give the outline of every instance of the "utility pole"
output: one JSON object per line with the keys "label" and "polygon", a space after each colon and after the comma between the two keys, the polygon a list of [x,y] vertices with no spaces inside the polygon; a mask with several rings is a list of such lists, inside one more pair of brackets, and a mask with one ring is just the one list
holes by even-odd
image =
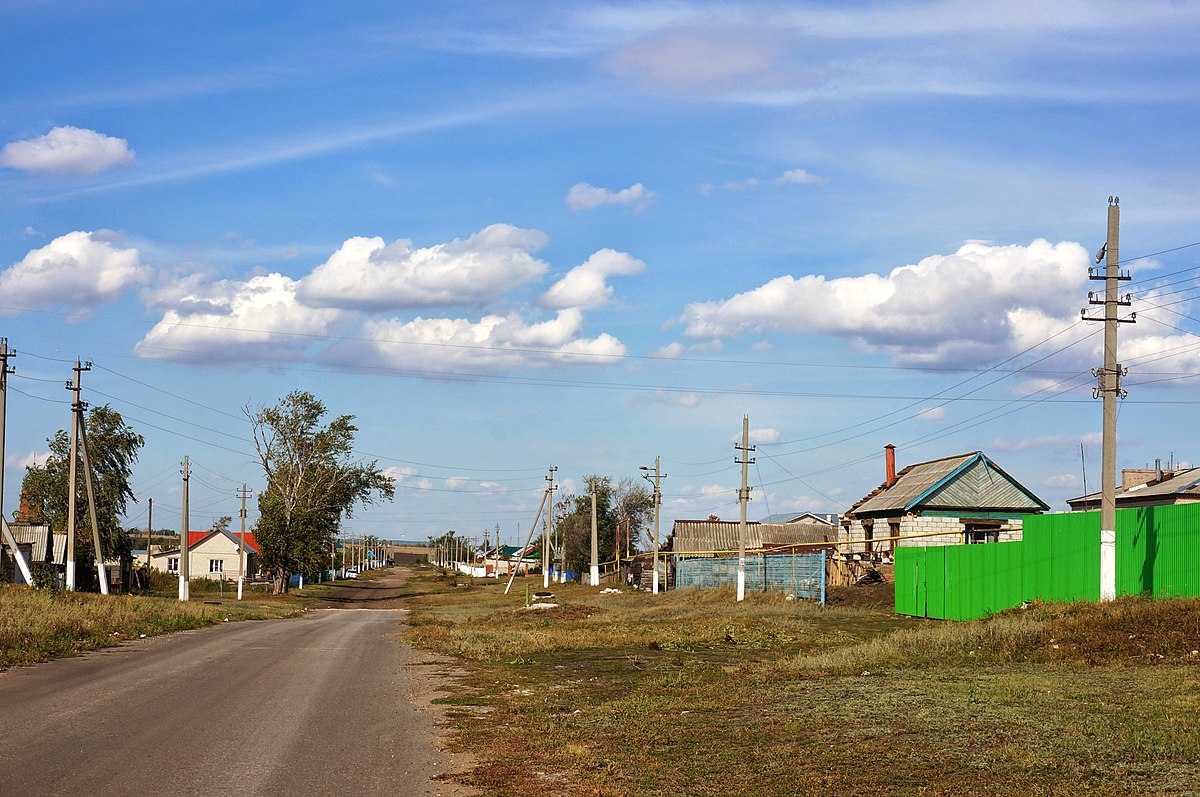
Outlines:
{"label": "utility pole", "polygon": [[1118,317],[1119,308],[1131,304],[1131,296],[1119,297],[1118,286],[1120,281],[1130,279],[1130,275],[1119,271],[1119,197],[1109,196],[1107,223],[1107,239],[1096,259],[1096,264],[1105,259],[1105,273],[1099,274],[1095,268],[1089,268],[1089,279],[1105,281],[1104,297],[1100,300],[1093,292],[1089,292],[1089,304],[1104,306],[1104,315],[1100,318],[1088,317],[1086,309],[1080,313],[1084,320],[1104,322],[1104,362],[1102,368],[1092,370],[1098,381],[1092,395],[1103,399],[1102,452],[1102,480],[1100,530],[1100,601],[1108,601],[1116,599],[1116,402],[1127,395],[1121,386],[1121,379],[1127,372],[1117,361],[1117,332],[1119,323],[1134,323],[1136,313],[1127,318]]}
{"label": "utility pole", "polygon": [[591,585],[595,587],[600,585],[599,566],[598,541],[597,501],[596,490],[596,479],[593,477],[591,487],[591,554],[590,567]]}
{"label": "utility pole", "polygon": [[747,524],[747,506],[750,499],[750,488],[748,484],[748,465],[755,461],[747,455],[756,449],[749,445],[749,429],[748,416],[743,416],[741,446],[736,446],[740,453],[740,459],[735,457],[735,462],[741,465],[741,486],[739,492],[739,505],[740,509],[739,526],[739,547],[737,593],[736,601],[743,601],[745,597],[745,575]]}
{"label": "utility pole", "polygon": [[79,427],[76,421],[76,407],[80,406],[81,373],[86,370],[90,370],[90,362],[85,367],[77,360],[74,364],[73,382],[67,384],[67,389],[72,391],[69,455],[68,478],[69,483],[68,494],[68,531],[66,545],[66,571],[65,586],[68,591],[73,591],[76,586],[76,538],[78,431]]}
{"label": "utility pole", "polygon": [[87,439],[84,411],[86,404],[80,401],[75,409],[75,421],[81,446],[82,460],[89,515],[93,536],[94,555],[101,594],[110,594],[104,553],[99,528],[96,507],[95,491],[89,445]]}
{"label": "utility pole", "polygon": [[[658,572],[659,558],[659,539],[661,494],[660,483],[662,477],[660,467],[660,457],[656,456],[654,470],[653,484],[654,530],[652,571],[652,594],[659,594],[659,576]],[[639,470],[648,471],[643,474],[643,478],[649,478],[648,467],[640,466]]]}
{"label": "utility pole", "polygon": [[549,475],[545,477],[548,484],[546,491],[548,509],[544,524],[543,549],[543,588],[548,589],[550,585],[550,566],[551,562],[550,551],[550,545],[553,526],[552,519],[554,505],[553,493],[556,488],[554,482],[554,477],[557,470],[556,466],[550,466]]}
{"label": "utility pole", "polygon": [[0,338],[0,522],[5,540],[12,551],[26,584],[32,587],[33,581],[30,568],[3,514],[4,465],[7,380],[7,376],[15,371],[8,364],[8,358],[17,356],[15,351],[9,352],[6,338]]}
{"label": "utility pole", "polygon": [[186,455],[182,463],[182,506],[180,539],[181,539],[179,570],[179,587],[178,600],[187,602],[190,598],[190,555],[189,522],[189,461]]}
{"label": "utility pole", "polygon": [[245,549],[246,545],[245,541],[247,513],[246,504],[247,498],[249,493],[248,486],[244,483],[240,491],[241,504],[240,513],[239,567],[238,575],[237,598],[239,601],[243,599],[243,590],[246,554]]}
{"label": "utility pole", "polygon": [[496,535],[494,578],[499,579],[500,575],[499,570],[501,550],[501,528],[498,522],[495,527]]}
{"label": "utility pole", "polygon": [[147,552],[146,573],[146,587],[148,591],[150,587],[151,557],[151,544],[153,529],[152,516],[153,518],[153,498],[148,498],[147,544],[146,545]]}

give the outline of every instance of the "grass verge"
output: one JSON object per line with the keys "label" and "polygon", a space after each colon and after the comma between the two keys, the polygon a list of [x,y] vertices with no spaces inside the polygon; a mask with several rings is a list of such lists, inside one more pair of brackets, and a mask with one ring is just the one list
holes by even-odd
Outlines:
{"label": "grass verge", "polygon": [[303,603],[292,599],[261,599],[237,601],[233,598],[180,601],[174,599],[131,595],[104,595],[59,591],[39,590],[0,584],[0,668],[27,665],[119,644],[124,640],[211,625],[226,621],[287,617],[303,610]]}
{"label": "grass verge", "polygon": [[1125,599],[1106,605],[1038,606],[967,624],[916,620],[860,608],[826,608],[759,594],[738,605],[729,591],[599,595],[595,589],[556,584],[558,608],[526,611],[520,580],[509,597],[493,581],[455,585],[432,570],[416,572],[407,639],[419,646],[458,657],[467,674],[448,697],[457,743],[481,763],[458,778],[488,795],[778,795],[847,793],[946,795],[1200,794],[1200,642],[1200,601]]}

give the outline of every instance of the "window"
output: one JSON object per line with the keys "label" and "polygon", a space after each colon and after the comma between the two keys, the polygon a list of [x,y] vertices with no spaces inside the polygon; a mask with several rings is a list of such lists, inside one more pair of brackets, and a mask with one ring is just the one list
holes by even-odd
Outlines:
{"label": "window", "polygon": [[983,526],[977,526],[968,524],[964,531],[964,544],[978,544],[998,542],[999,536],[999,529],[994,526],[989,527]]}
{"label": "window", "polygon": [[179,573],[179,557],[169,557],[167,561],[167,571],[170,573]]}
{"label": "window", "polygon": [[209,559],[209,572],[218,574],[223,573],[223,559]]}
{"label": "window", "polygon": [[873,549],[873,521],[864,521],[862,525],[864,540],[864,549],[866,553],[872,553]]}
{"label": "window", "polygon": [[889,536],[894,539],[889,540],[889,550],[894,552],[899,544],[898,538],[900,534],[901,524],[897,519],[897,521],[888,521],[889,532]]}

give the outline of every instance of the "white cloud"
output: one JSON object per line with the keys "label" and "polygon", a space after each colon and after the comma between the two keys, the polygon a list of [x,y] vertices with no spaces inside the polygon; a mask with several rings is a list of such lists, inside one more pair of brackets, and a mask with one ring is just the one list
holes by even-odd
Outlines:
{"label": "white cloud", "polygon": [[1080,479],[1073,473],[1068,472],[1051,475],[1043,480],[1043,485],[1047,487],[1056,488],[1071,488],[1075,487],[1080,483]]}
{"label": "white cloud", "polygon": [[823,185],[828,182],[827,178],[807,172],[805,169],[798,168],[787,171],[775,178],[773,182],[777,185]]}
{"label": "white cloud", "polygon": [[466,238],[424,248],[414,248],[410,240],[399,240],[387,246],[381,237],[348,239],[335,253],[302,281],[300,296],[306,303],[324,306],[374,310],[443,306],[477,305],[495,301],[511,290],[541,276],[547,269],[546,264],[531,255],[545,245],[547,238],[540,231],[495,223]]}
{"label": "white cloud", "polygon": [[1100,446],[1102,436],[1100,432],[1093,432],[1075,436],[1055,435],[1047,435],[1039,437],[1013,440],[1003,439],[994,439],[987,448],[991,451],[1012,452],[1022,452],[1036,450],[1057,449],[1063,451],[1078,453],[1080,444],[1091,446]]}
{"label": "white cloud", "polygon": [[161,319],[135,347],[135,353],[145,358],[193,361],[228,360],[242,356],[287,359],[301,356],[314,344],[314,338],[326,335],[346,316],[341,310],[308,307],[297,301],[298,283],[280,273],[253,276],[245,281],[222,281],[210,284],[193,281],[185,281],[173,297],[168,290],[158,292],[157,299],[172,304]]}
{"label": "white cloud", "polygon": [[558,311],[554,319],[530,324],[517,314],[484,316],[478,321],[461,318],[417,318],[406,322],[398,319],[365,321],[359,339],[339,342],[325,352],[327,360],[391,367],[420,369],[441,374],[466,369],[470,372],[500,373],[527,367],[606,364],[622,359],[627,351],[623,343],[605,332],[592,339],[582,337],[583,313],[575,307]]}
{"label": "white cloud", "polygon": [[934,406],[922,410],[917,413],[915,417],[920,420],[931,421],[942,420],[945,416],[945,408],[941,406]]}
{"label": "white cloud", "polygon": [[566,196],[566,204],[573,210],[593,209],[604,205],[615,204],[633,205],[638,211],[648,206],[657,196],[655,192],[647,190],[642,183],[636,183],[626,188],[615,191],[581,182],[571,187]]}
{"label": "white cloud", "polygon": [[43,247],[32,250],[18,263],[0,273],[0,302],[9,308],[34,309],[56,306],[87,306],[112,300],[128,288],[147,281],[151,270],[141,262],[139,251],[135,248],[118,248],[112,244],[113,235],[107,231],[87,232],[78,231],[60,236]]}
{"label": "white cloud", "polygon": [[744,84],[769,85],[780,57],[786,52],[783,43],[772,31],[764,29],[690,26],[668,28],[651,33],[618,49],[607,61],[607,68],[614,74],[629,78],[651,90],[712,93]]}
{"label": "white cloud", "polygon": [[[749,442],[754,445],[761,444],[770,444],[777,443],[781,437],[780,432],[776,429],[768,427],[749,429]],[[734,439],[740,443],[740,434]]]}
{"label": "white cloud", "polygon": [[383,476],[389,478],[398,486],[408,487],[426,490],[430,489],[434,486],[428,478],[420,477],[415,468],[409,467],[397,467],[394,466],[383,469]]}
{"label": "white cloud", "polygon": [[104,135],[92,130],[68,126],[61,126],[38,138],[7,143],[0,151],[0,166],[30,172],[44,172],[87,176],[112,167],[132,163],[135,157],[126,140]]}
{"label": "white cloud", "polygon": [[675,359],[681,356],[684,352],[684,348],[682,344],[676,341],[658,349],[653,356],[664,358]]}
{"label": "white cloud", "polygon": [[5,464],[11,467],[23,468],[40,467],[45,465],[51,455],[50,450],[44,451],[30,451],[24,454],[13,453],[5,456]]}
{"label": "white cloud", "polygon": [[542,306],[554,309],[562,309],[574,307],[584,309],[598,307],[608,302],[614,290],[607,282],[609,276],[627,276],[639,273],[645,269],[645,263],[625,253],[609,249],[603,249],[593,254],[582,264],[574,268],[548,289],[539,302]]}
{"label": "white cloud", "polygon": [[697,395],[690,393],[680,393],[660,388],[653,391],[652,395],[656,401],[672,406],[676,406],[689,409],[696,407],[701,402]]}
{"label": "white cloud", "polygon": [[803,334],[824,334],[845,338],[862,347],[887,352],[900,364],[939,366],[975,365],[1007,356],[1034,345],[1075,322],[1081,297],[1085,297],[1089,254],[1081,245],[1069,242],[1054,244],[1039,239],[1029,245],[992,246],[976,243],[964,245],[953,255],[933,255],[914,265],[899,266],[888,273],[829,279],[819,275],[782,276],[726,300],[689,304],[679,319],[689,337],[706,340],[763,331]]}

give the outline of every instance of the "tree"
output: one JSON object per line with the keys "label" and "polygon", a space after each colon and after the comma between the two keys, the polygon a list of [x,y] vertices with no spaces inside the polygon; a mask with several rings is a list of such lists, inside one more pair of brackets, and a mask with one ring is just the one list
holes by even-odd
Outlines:
{"label": "tree", "polygon": [[325,568],[343,515],[351,516],[355,506],[372,504],[377,498],[391,500],[394,495],[393,481],[379,470],[376,462],[364,463],[352,461],[355,432],[354,415],[338,416],[322,426],[327,407],[307,391],[293,391],[272,407],[246,408],[245,413],[252,423],[253,441],[267,479],[267,487],[259,495],[260,518],[254,530],[261,547],[260,566],[273,577],[275,594],[286,592],[292,573],[311,574]]}
{"label": "tree", "polygon": [[556,520],[564,547],[564,562],[566,569],[576,572],[587,572],[590,566],[591,552],[591,492],[595,491],[597,502],[598,555],[601,563],[615,558],[615,540],[617,525],[630,519],[635,549],[652,509],[652,500],[649,489],[631,478],[623,478],[615,486],[611,477],[590,475],[583,479],[589,491],[581,495],[566,495],[561,503]]}
{"label": "tree", "polygon": [[[105,558],[128,556],[132,548],[130,537],[119,521],[130,501],[137,502],[129,484],[133,466],[145,439],[125,423],[120,413],[107,405],[92,407],[85,417],[85,425],[93,474],[97,520]],[[43,465],[28,467],[21,488],[22,505],[29,521],[46,524],[54,531],[65,532],[68,526],[70,437],[66,430],[60,430],[47,441],[51,453]],[[95,558],[87,511],[87,496],[81,455],[76,478],[77,522],[76,558],[84,566],[94,563]]]}
{"label": "tree", "polygon": [[232,516],[222,516],[214,521],[209,531],[217,531],[228,532],[230,524],[232,520]]}

